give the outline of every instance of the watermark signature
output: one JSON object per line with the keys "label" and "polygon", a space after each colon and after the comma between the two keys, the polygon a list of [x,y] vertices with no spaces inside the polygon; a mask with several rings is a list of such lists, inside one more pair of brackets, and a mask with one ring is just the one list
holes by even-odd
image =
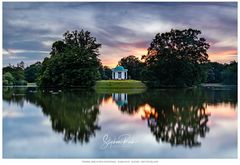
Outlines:
{"label": "watermark signature", "polygon": [[124,134],[120,135],[117,137],[112,137],[107,134],[106,133],[103,137],[103,143],[100,148],[103,150],[108,149],[114,148],[116,147],[125,148],[129,147],[134,144],[139,143],[133,139],[133,137],[128,134]]}

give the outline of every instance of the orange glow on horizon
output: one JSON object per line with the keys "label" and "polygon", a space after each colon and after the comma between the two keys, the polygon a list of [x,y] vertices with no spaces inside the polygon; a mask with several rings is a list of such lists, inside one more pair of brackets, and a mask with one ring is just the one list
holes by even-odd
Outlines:
{"label": "orange glow on horizon", "polygon": [[233,60],[237,61],[237,54],[238,54],[237,50],[226,50],[228,51],[216,52],[209,53],[209,60],[215,62],[223,63],[227,63],[231,61],[235,61]]}
{"label": "orange glow on horizon", "polygon": [[143,55],[147,55],[148,52],[146,48],[139,48],[137,49],[130,52],[132,53],[129,53],[137,57],[141,60],[141,59]]}
{"label": "orange glow on horizon", "polygon": [[[106,59],[106,58],[102,61],[104,65],[109,66],[111,68],[116,67],[116,66],[118,62],[121,58],[126,57],[130,55],[133,55],[137,57],[141,60],[142,55],[147,55],[148,51],[147,52],[147,48],[136,48],[124,54],[121,54],[121,57],[120,55],[115,57],[116,58],[111,57]],[[215,52],[209,52],[209,60],[215,62],[223,63],[227,63],[231,61],[237,61],[237,54],[238,54],[237,50],[225,50],[227,51]]]}
{"label": "orange glow on horizon", "polygon": [[238,55],[237,50],[229,50],[220,52],[209,53],[209,57],[210,55],[213,56],[224,56],[233,55],[237,55],[237,53]]}

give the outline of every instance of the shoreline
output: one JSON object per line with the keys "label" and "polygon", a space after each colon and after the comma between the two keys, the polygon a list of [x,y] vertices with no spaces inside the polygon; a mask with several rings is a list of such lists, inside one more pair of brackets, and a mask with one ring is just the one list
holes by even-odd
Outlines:
{"label": "shoreline", "polygon": [[[156,89],[171,89],[194,88],[198,87],[211,88],[221,88],[232,87],[236,87],[239,85],[230,85],[218,83],[202,83],[198,85],[190,87],[180,87],[164,86],[156,88],[150,88],[146,86],[143,82],[136,80],[99,80],[101,81],[97,81],[95,86],[92,87],[93,89],[98,90],[137,90]],[[18,85],[4,86],[4,85],[1,87],[5,88],[9,87],[14,88],[34,87],[39,88],[50,88],[54,89],[54,87],[40,87],[35,83],[30,83],[26,85]],[[78,86],[74,86],[76,87],[64,87],[67,88],[72,89],[76,88],[87,89],[91,89],[89,88],[82,87]]]}

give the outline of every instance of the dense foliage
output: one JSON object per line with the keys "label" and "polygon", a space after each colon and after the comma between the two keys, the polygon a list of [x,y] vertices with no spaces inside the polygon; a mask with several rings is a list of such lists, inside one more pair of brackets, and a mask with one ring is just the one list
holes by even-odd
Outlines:
{"label": "dense foliage", "polygon": [[102,66],[102,63],[99,68],[99,70],[101,77],[102,80],[107,80],[112,79],[112,70],[107,66]]}
{"label": "dense foliage", "polygon": [[231,62],[229,65],[225,65],[225,66],[222,72],[221,71],[222,80],[223,84],[232,85],[237,85],[237,62],[233,61],[235,62]]}
{"label": "dense foliage", "polygon": [[130,55],[130,56],[122,58],[118,63],[119,66],[123,66],[123,67],[128,69],[128,77],[129,79],[133,79],[137,80],[141,79],[141,74],[144,64],[136,57],[132,55]]}
{"label": "dense foliage", "polygon": [[228,85],[237,85],[237,62],[235,61],[233,61],[229,63],[231,64],[222,64],[215,62],[209,62],[207,65],[207,78],[205,82],[208,83],[220,83]]}
{"label": "dense foliage", "polygon": [[10,65],[8,66],[3,68],[3,85],[25,85],[28,83],[25,81],[24,70],[24,63],[22,62],[18,64],[16,65],[18,66]]}
{"label": "dense foliage", "polygon": [[156,87],[167,86],[177,87],[192,86],[199,83],[203,81],[204,70],[202,66],[204,63],[208,62],[208,56],[207,52],[209,45],[204,38],[199,38],[198,35],[202,33],[198,30],[188,29],[186,30],[171,30],[170,32],[162,33],[163,34],[158,33],[153,40],[148,49],[148,55],[143,57],[145,60],[146,68],[143,73],[143,79],[148,85]]}
{"label": "dense foliage", "polygon": [[206,82],[211,83],[217,83],[222,82],[222,77],[221,72],[223,71],[224,67],[224,65],[216,62],[209,62],[208,65],[207,79]]}
{"label": "dense foliage", "polygon": [[25,79],[27,82],[32,83],[36,82],[38,77],[41,70],[42,65],[41,62],[36,62],[36,63],[31,65],[24,70],[25,78]]}
{"label": "dense foliage", "polygon": [[39,81],[39,85],[45,87],[90,87],[94,85],[96,80],[100,78],[100,74],[98,70],[100,65],[100,60],[98,59],[99,53],[99,49],[101,46],[101,44],[97,43],[95,38],[91,36],[90,32],[82,30],[80,31],[73,31],[71,32],[67,31],[64,35],[64,40],[53,42],[52,49],[50,58],[45,58],[42,65],[42,69],[40,73]]}

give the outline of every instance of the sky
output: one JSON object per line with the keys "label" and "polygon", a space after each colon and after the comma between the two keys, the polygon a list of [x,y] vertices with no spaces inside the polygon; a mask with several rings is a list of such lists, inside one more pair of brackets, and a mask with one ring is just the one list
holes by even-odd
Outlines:
{"label": "sky", "polygon": [[173,2],[131,3],[116,2],[112,3],[63,2],[59,3],[55,2],[24,2],[3,2],[3,66],[11,64],[15,65],[23,60],[27,66],[38,61],[43,61],[44,57],[49,57],[52,43],[57,40],[63,39],[63,33],[67,31],[78,30],[84,29],[90,31],[92,36],[96,37],[97,41],[102,44],[99,57],[104,65],[111,67],[115,67],[120,59],[129,55],[134,55],[140,58],[147,53],[147,49],[156,34],[170,31],[172,29],[185,29],[189,28],[201,30],[201,37],[204,37],[210,44],[210,48],[208,52],[210,60],[222,63],[229,63],[230,61],[237,60],[237,2],[224,2],[220,3],[212,2],[201,3],[179,2]]}

